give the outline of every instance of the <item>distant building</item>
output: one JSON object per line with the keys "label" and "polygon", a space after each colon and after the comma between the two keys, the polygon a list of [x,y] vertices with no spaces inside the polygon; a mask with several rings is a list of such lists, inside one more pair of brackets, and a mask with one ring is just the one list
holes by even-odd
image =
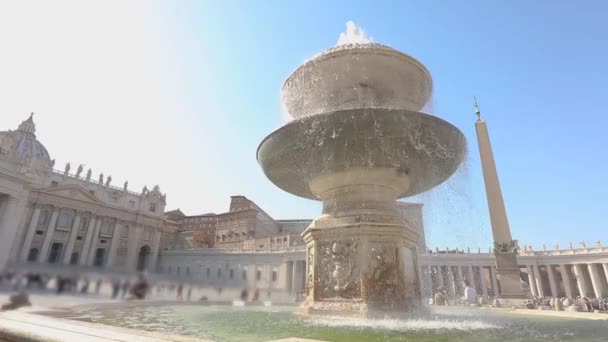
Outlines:
{"label": "distant building", "polygon": [[32,268],[39,266],[61,265],[119,272],[131,272],[137,270],[155,270],[164,223],[165,196],[158,186],[138,192],[130,191],[126,182],[121,188],[111,184],[111,176],[106,177],[102,174],[93,177],[91,169],[86,170],[81,166],[67,164],[63,170],[56,170],[47,150],[36,138],[33,115],[20,124],[17,130],[0,132],[0,269],[22,265]]}

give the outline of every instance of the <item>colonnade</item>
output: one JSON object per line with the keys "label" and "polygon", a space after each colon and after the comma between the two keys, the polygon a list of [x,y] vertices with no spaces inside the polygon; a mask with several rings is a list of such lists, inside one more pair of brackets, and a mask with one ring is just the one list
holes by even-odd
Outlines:
{"label": "colonnade", "polygon": [[422,267],[422,284],[423,292],[428,296],[435,292],[438,288],[444,288],[450,297],[460,297],[464,295],[465,281],[468,282],[471,287],[475,287],[478,293],[485,296],[499,294],[499,288],[496,276],[496,269],[494,266],[456,265],[426,265]]}
{"label": "colonnade", "polygon": [[573,298],[578,296],[592,298],[603,298],[608,296],[608,263],[577,263],[573,264],[537,265],[526,265],[531,294],[538,297],[551,296],[564,296]]}
{"label": "colonnade", "polygon": [[[522,273],[522,281],[527,283],[531,296],[545,297],[549,296],[574,298],[578,296],[592,298],[603,298],[608,296],[608,263],[572,263],[570,264],[554,264],[548,265],[530,264],[520,266]],[[439,288],[444,288],[451,297],[464,296],[464,291],[463,285],[465,280],[473,287],[477,289],[478,294],[486,296],[493,296],[500,295],[500,282],[497,275],[495,266],[479,265],[423,265],[421,271],[422,277],[421,282],[427,296],[432,294]]]}

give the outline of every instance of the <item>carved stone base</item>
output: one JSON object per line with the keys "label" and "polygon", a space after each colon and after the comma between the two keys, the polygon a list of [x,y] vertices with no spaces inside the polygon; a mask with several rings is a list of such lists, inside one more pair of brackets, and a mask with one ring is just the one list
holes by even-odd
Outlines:
{"label": "carved stone base", "polygon": [[[306,315],[332,315],[366,317],[401,317],[418,309],[421,305],[416,245],[417,233],[407,228],[399,218],[391,216],[384,216],[385,223],[380,223],[381,218],[373,215],[369,216],[362,215],[339,218],[323,217],[315,221],[303,234],[307,245],[307,298],[300,308],[299,313]],[[367,218],[369,222],[359,222]]]}
{"label": "carved stone base", "polygon": [[526,292],[522,285],[519,266],[517,261],[515,252],[497,252],[495,253],[497,265],[497,275],[500,286],[500,298],[521,299],[526,297]]}

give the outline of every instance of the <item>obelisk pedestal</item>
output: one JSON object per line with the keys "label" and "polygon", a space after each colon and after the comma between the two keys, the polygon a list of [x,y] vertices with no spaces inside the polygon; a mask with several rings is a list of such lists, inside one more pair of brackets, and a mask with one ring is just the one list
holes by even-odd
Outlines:
{"label": "obelisk pedestal", "polygon": [[525,298],[525,293],[520,276],[520,272],[519,265],[517,261],[517,241],[512,239],[495,163],[488,132],[486,123],[480,116],[480,112],[476,102],[475,106],[478,119],[475,124],[486,192],[489,210],[494,243],[494,251],[496,258],[497,278],[498,276],[500,291],[498,297],[505,299],[521,299]]}

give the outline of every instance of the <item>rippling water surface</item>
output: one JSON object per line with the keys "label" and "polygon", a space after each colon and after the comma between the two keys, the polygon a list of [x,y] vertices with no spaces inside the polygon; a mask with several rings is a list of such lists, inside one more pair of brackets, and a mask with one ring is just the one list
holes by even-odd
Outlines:
{"label": "rippling water surface", "polygon": [[521,316],[507,313],[475,311],[469,309],[444,311],[432,314],[428,319],[398,320],[371,320],[338,318],[300,317],[295,314],[295,307],[241,307],[219,306],[193,306],[134,306],[127,308],[86,311],[82,318],[110,325],[192,336],[217,341],[265,341],[290,337],[309,338],[330,341],[492,341],[608,341],[608,321],[591,321],[587,320]]}

